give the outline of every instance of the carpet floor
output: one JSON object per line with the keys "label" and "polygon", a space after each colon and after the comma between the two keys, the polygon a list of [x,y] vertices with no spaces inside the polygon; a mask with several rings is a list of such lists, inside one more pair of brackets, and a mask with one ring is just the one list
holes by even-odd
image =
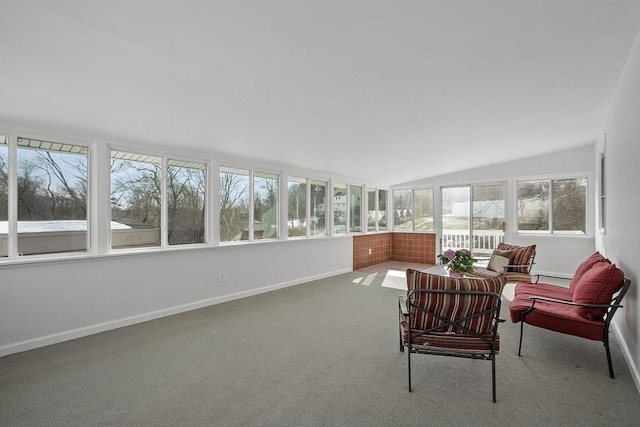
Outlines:
{"label": "carpet floor", "polygon": [[[272,292],[196,310],[0,358],[0,425],[5,426],[510,426],[640,426],[640,398],[616,338],[612,337],[612,355],[616,378],[609,378],[603,344],[526,326],[522,357],[517,356],[519,327],[508,320],[500,325],[501,351],[497,358],[497,404],[491,401],[491,363],[484,361],[422,355],[412,356],[413,392],[407,390],[407,355],[398,350],[397,295],[405,288],[405,264],[392,262]],[[502,317],[507,319],[510,291],[509,284],[503,295]]]}

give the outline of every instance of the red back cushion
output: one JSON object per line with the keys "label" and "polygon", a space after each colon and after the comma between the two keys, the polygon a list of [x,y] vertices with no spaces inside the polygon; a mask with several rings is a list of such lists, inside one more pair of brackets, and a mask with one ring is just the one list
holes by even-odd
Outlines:
{"label": "red back cushion", "polygon": [[[596,304],[610,304],[614,294],[622,288],[624,280],[624,273],[613,264],[606,261],[596,262],[588,271],[586,271],[576,284],[572,296],[573,302],[579,303]],[[583,317],[590,320],[602,320],[606,312],[606,309],[595,308],[577,307],[578,313]]]}
{"label": "red back cushion", "polygon": [[572,296],[576,285],[583,275],[594,266],[597,262],[611,262],[599,253],[599,252],[595,252],[579,265],[571,280],[569,284],[569,288]]}

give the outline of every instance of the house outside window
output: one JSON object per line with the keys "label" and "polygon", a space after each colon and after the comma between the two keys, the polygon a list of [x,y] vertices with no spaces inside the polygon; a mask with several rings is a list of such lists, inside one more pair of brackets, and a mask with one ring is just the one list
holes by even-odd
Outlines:
{"label": "house outside window", "polygon": [[347,188],[346,184],[334,183],[333,205],[334,211],[333,213],[334,235],[341,235],[346,234],[347,230]]}

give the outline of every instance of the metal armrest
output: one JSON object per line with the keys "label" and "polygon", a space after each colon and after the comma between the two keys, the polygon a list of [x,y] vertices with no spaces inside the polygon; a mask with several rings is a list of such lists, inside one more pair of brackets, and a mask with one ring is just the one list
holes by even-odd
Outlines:
{"label": "metal armrest", "polygon": [[577,303],[572,301],[562,300],[540,296],[530,296],[529,299],[533,301],[532,304],[532,308],[537,300],[574,306],[589,308],[612,308],[614,307],[619,308],[624,306],[617,304],[597,304]]}
{"label": "metal armrest", "polygon": [[400,311],[403,316],[408,316],[409,314],[408,308],[407,305],[407,299],[406,295],[399,295],[399,307]]}
{"label": "metal armrest", "polygon": [[534,263],[526,263],[528,264],[512,265],[506,265],[505,268],[519,268],[532,267]]}

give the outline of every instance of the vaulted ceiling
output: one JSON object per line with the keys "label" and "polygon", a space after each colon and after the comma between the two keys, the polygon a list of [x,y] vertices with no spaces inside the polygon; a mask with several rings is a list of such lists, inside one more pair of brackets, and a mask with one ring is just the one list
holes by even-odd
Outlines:
{"label": "vaulted ceiling", "polygon": [[582,145],[594,142],[635,38],[640,30],[640,2],[600,1],[94,1],[0,1],[0,115],[6,123],[24,123],[69,135],[90,136],[105,141],[132,141],[176,148],[181,152],[208,153],[293,168],[354,177],[363,182],[389,185]]}

